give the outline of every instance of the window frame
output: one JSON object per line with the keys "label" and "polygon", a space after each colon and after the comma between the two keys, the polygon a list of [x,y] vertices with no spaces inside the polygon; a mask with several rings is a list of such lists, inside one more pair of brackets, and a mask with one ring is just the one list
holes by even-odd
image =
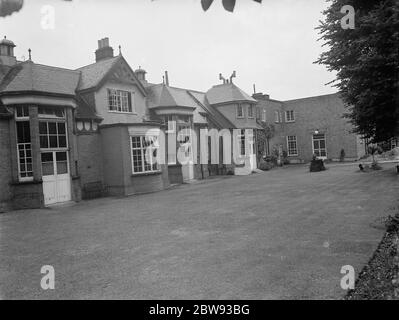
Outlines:
{"label": "window frame", "polygon": [[[34,180],[33,163],[32,139],[30,132],[31,128],[29,112],[29,106],[17,106],[15,110],[15,137],[17,157],[18,181],[23,182],[32,181]],[[24,122],[28,123],[30,142],[18,142],[18,123],[22,123]],[[17,116],[18,108],[22,108],[22,116]],[[30,159],[31,170],[27,170],[27,165],[29,164],[26,159]],[[20,154],[21,150],[24,154],[24,158],[23,156],[24,163],[21,162],[22,159]],[[21,165],[24,165],[25,171],[21,172]],[[27,111],[27,115],[23,114],[25,109]],[[30,157],[27,156],[28,150],[30,153]],[[24,177],[22,176],[22,172],[27,175]]]}
{"label": "window frame", "polygon": [[[134,101],[135,99],[135,92],[124,90],[117,89],[107,88],[107,108],[109,113],[131,114],[137,114],[135,107]],[[122,100],[123,98],[127,99],[127,111],[123,110],[124,108],[122,104]],[[116,109],[111,109],[111,104],[109,103],[113,100],[115,101],[113,101],[116,107]],[[122,94],[126,94],[128,96],[124,97],[118,96]],[[115,97],[110,95],[112,94],[116,96]],[[120,106],[120,111],[119,108],[119,104]]]}
{"label": "window frame", "polygon": [[[295,135],[291,135],[286,137],[287,145],[287,154],[289,157],[298,156],[299,154],[298,149],[297,136]],[[290,142],[293,143],[294,141],[295,145],[295,149],[291,148],[290,147]],[[294,138],[292,137],[296,138],[294,140],[290,140],[290,138]],[[295,153],[291,153],[292,150],[295,150]]]}
{"label": "window frame", "polygon": [[[45,152],[50,150],[59,151],[67,151],[69,147],[68,132],[67,124],[66,120],[60,119],[46,119],[42,118],[44,119],[39,119],[39,133],[38,131],[39,139],[39,144],[40,150],[42,150]],[[42,136],[47,136],[48,143],[48,147],[47,148],[43,148],[40,141]],[[50,147],[50,136],[56,136],[57,138],[57,147]],[[49,131],[49,123],[55,123],[56,125],[56,134],[50,134]],[[40,133],[40,123],[46,123],[47,127],[47,133],[45,134]],[[65,127],[65,133],[60,135],[58,131],[58,123],[63,123]],[[59,137],[65,135],[65,147],[59,147]]]}
{"label": "window frame", "polygon": [[285,121],[288,123],[295,122],[295,111],[293,110],[286,110],[285,113]]}
{"label": "window frame", "polygon": [[[237,119],[241,119],[245,118],[244,113],[244,109],[243,105],[239,104],[237,104],[236,109],[236,115]],[[241,109],[241,117],[239,114],[239,109]]]}
{"label": "window frame", "polygon": [[[146,148],[150,146],[145,147],[143,143],[143,140],[148,137],[149,138],[153,138],[155,137],[158,142],[158,146],[154,147],[151,147],[151,149],[156,150],[158,155],[160,149],[159,142],[159,135],[143,135],[135,134],[129,136],[130,144],[131,163],[132,175],[152,174],[161,172],[161,168],[158,162],[150,164],[151,168],[151,170],[146,170],[146,163],[145,158]],[[135,171],[134,151],[136,150],[140,150],[141,158],[141,167],[142,171]],[[138,149],[137,147],[133,148],[133,138],[138,138],[136,137],[140,138],[140,146]],[[153,169],[153,165],[155,165],[157,169]]]}
{"label": "window frame", "polygon": [[[249,104],[247,110],[247,114],[249,119],[253,119],[254,117],[254,108],[252,104]],[[250,111],[251,109],[251,113],[250,115]]]}

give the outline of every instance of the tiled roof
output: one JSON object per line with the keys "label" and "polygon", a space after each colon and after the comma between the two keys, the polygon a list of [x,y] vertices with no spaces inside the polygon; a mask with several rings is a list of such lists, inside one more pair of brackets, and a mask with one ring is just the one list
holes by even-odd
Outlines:
{"label": "tiled roof", "polygon": [[58,94],[75,95],[75,91],[77,87],[79,79],[79,72],[71,70],[60,68],[36,64],[31,61],[27,61],[18,64],[11,69],[3,79],[0,85],[0,92],[34,91]]}
{"label": "tiled roof", "polygon": [[212,87],[206,94],[208,101],[212,105],[231,102],[238,101],[244,101],[257,103],[255,99],[254,99],[239,88],[233,83],[227,83],[225,84],[217,85]]}
{"label": "tiled roof", "polygon": [[83,90],[91,88],[96,87],[105,76],[118,60],[119,60],[120,56],[116,56],[111,58],[105,59],[95,63],[94,63],[75,70],[81,72],[81,78],[79,83],[78,90]]}
{"label": "tiled roof", "polygon": [[9,71],[11,68],[11,67],[4,65],[0,64],[0,85],[3,79]]}
{"label": "tiled roof", "polygon": [[196,108],[199,106],[188,93],[186,89],[178,88],[167,86],[163,84],[153,85],[154,86],[147,87],[149,101],[149,108],[162,107],[175,107],[173,106],[186,107]]}
{"label": "tiled roof", "polygon": [[231,122],[225,117],[217,110],[210,105],[208,101],[205,93],[203,93],[195,91],[190,91],[190,93],[201,105],[202,109],[206,111],[206,112],[209,116],[209,119],[215,123],[215,124],[221,128],[235,128],[235,125]]}
{"label": "tiled roof", "polygon": [[102,118],[97,115],[94,106],[91,106],[89,102],[85,100],[82,96],[78,94],[76,97],[77,103],[76,118],[79,119],[88,119],[101,120]]}

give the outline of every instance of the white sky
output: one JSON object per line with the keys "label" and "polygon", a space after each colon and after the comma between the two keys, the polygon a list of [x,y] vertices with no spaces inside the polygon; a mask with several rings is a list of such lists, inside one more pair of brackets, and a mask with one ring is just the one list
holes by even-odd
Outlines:
{"label": "white sky", "polygon": [[[219,83],[219,72],[228,78],[234,69],[238,73],[234,82],[246,92],[252,95],[254,83],[258,92],[268,93],[274,99],[285,100],[336,92],[335,88],[324,85],[334,79],[334,74],[328,72],[325,67],[313,64],[323,50],[320,42],[316,41],[319,36],[314,29],[322,17],[321,11],[329,4],[324,0],[263,0],[262,4],[249,0],[238,0],[233,14],[222,9],[222,0],[216,0],[207,12],[202,11],[200,0],[75,0],[69,2],[58,0],[25,0],[25,5],[19,13],[0,19],[0,37],[6,36],[16,44],[15,55],[21,60],[28,57],[28,48],[32,48],[32,60],[38,63],[74,69],[93,62],[98,39],[109,37],[115,53],[118,54],[118,45],[122,45],[122,53],[133,69],[142,66],[147,72],[147,79],[152,82],[159,83],[165,70],[169,72],[170,85],[204,91]],[[55,9],[55,29],[42,29],[41,22],[43,15],[40,11],[44,5],[52,5]]]}

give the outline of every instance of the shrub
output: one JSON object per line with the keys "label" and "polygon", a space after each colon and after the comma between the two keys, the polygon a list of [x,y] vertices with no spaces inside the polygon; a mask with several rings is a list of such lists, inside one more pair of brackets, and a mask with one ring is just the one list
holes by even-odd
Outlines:
{"label": "shrub", "polygon": [[310,164],[310,172],[318,172],[326,170],[323,160],[319,159],[313,159]]}
{"label": "shrub", "polygon": [[262,160],[259,165],[259,169],[265,171],[267,171],[271,170],[274,166],[271,162],[267,162]]}
{"label": "shrub", "polygon": [[382,168],[378,163],[377,161],[373,162],[371,165],[371,169],[376,170],[381,170]]}

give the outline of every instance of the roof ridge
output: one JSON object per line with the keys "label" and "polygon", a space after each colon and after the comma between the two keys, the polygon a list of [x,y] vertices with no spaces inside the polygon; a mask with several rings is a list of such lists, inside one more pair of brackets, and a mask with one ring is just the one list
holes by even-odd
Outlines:
{"label": "roof ridge", "polygon": [[[40,64],[32,62],[33,64],[33,65],[47,68],[51,69],[67,71],[73,73],[79,74],[79,71],[75,70],[62,67],[51,66],[49,65]],[[23,61],[22,63],[24,63]]]}
{"label": "roof ridge", "polygon": [[121,57],[120,55],[116,56],[100,60],[101,61],[97,61],[93,63],[83,66],[73,70],[74,71],[80,71],[82,69],[93,66],[102,62],[114,59],[115,60],[119,60],[117,59]]}
{"label": "roof ridge", "polygon": [[339,92],[335,92],[337,93],[324,94],[320,95],[311,96],[300,98],[286,100],[282,100],[280,101],[284,103],[286,102],[290,102],[299,100],[303,100],[315,98],[324,97],[328,96],[339,95]]}

